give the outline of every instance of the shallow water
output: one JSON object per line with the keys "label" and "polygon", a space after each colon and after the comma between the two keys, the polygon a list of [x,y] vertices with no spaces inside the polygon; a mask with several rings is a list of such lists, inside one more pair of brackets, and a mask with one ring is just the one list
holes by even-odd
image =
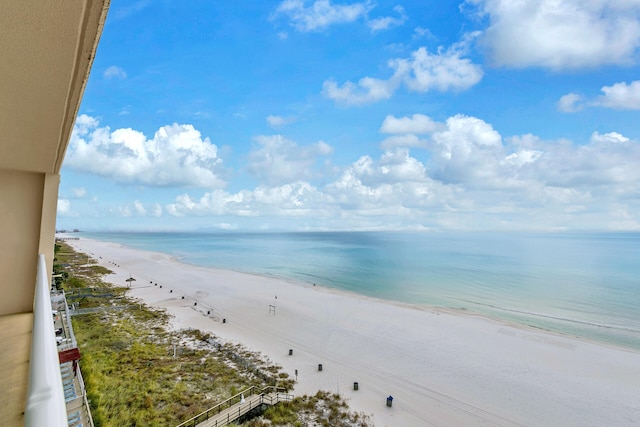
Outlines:
{"label": "shallow water", "polygon": [[142,249],[166,253],[193,264],[279,277],[336,288],[386,300],[467,310],[490,316],[610,344],[640,349],[640,233],[541,234],[471,233],[322,232],[318,233],[83,233],[79,235]]}

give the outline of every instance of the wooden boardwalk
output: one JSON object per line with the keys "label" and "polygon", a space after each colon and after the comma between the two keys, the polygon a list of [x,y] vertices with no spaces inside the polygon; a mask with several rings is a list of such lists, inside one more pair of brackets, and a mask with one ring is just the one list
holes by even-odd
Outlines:
{"label": "wooden boardwalk", "polygon": [[289,401],[293,399],[292,395],[288,394],[282,389],[274,387],[266,387],[262,389],[251,387],[202,413],[184,422],[176,427],[221,427],[226,426],[234,422],[239,418],[254,409],[263,405],[267,405],[272,406],[283,401]]}

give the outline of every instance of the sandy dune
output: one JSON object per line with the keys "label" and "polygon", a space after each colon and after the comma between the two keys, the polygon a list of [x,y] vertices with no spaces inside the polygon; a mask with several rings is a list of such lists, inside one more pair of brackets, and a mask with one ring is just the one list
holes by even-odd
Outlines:
{"label": "sandy dune", "polygon": [[[155,306],[164,307],[175,316],[175,328],[193,327],[212,332],[225,339],[237,342],[266,355],[293,376],[299,371],[295,394],[312,393],[320,389],[339,392],[348,398],[352,409],[372,414],[376,426],[517,426],[621,426],[640,425],[640,354],[462,313],[385,302],[319,287],[271,278],[186,265],[161,254],[135,250],[118,245],[83,239],[68,242],[78,250],[88,253],[115,272],[108,280],[122,286],[130,275],[136,278],[130,294]],[[389,394],[394,398],[392,408],[385,406]],[[359,382],[359,390],[354,391],[353,382]]]}

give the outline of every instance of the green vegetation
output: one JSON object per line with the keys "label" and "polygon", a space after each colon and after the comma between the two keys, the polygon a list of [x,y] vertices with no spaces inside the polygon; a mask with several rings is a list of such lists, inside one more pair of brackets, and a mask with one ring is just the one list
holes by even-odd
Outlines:
{"label": "green vegetation", "polygon": [[[73,326],[82,356],[80,364],[94,421],[96,427],[117,426],[168,426],[177,425],[251,386],[263,387],[271,384],[291,391],[294,381],[278,366],[274,366],[262,356],[239,345],[223,343],[210,334],[194,329],[172,331],[168,326],[169,316],[165,311],[152,308],[127,296],[127,288],[112,286],[102,280],[103,276],[111,272],[84,254],[76,253],[67,244],[58,244],[56,248],[54,271],[60,278],[59,286],[64,289],[69,301],[84,309],[91,308],[96,312],[73,316]],[[241,425],[248,427],[273,426],[345,426],[364,427],[371,426],[368,415],[350,412],[346,401],[339,395],[321,391],[313,396],[302,396],[267,409],[263,415]]]}
{"label": "green vegetation", "polygon": [[372,426],[369,415],[351,412],[345,399],[339,395],[320,390],[316,395],[296,397],[292,402],[284,402],[266,410],[262,417],[250,421],[244,424],[247,427],[285,426],[290,427],[365,427]]}
{"label": "green vegetation", "polygon": [[[62,285],[71,298],[77,292],[87,295],[87,288],[109,289],[112,296],[98,298],[87,296],[74,300],[83,308],[104,308],[96,313],[74,316],[73,323],[75,333],[82,356],[80,363],[94,420],[96,426],[157,426],[176,425],[250,386],[276,385],[290,389],[294,381],[259,355],[246,350],[240,346],[220,343],[213,336],[194,330],[170,331],[168,327],[169,316],[165,312],[151,308],[126,296],[126,289],[112,287],[100,279],[107,269],[88,263],[85,255],[74,254],[68,246],[62,244],[56,255],[57,263],[62,264],[69,277]],[[123,310],[111,310],[114,306],[127,308]]]}

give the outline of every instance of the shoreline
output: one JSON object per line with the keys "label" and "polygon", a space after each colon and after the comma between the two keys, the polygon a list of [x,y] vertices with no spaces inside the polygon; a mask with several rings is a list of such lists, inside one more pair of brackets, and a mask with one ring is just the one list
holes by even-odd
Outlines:
{"label": "shoreline", "polygon": [[[640,383],[640,356],[632,350],[498,320],[464,310],[420,306],[394,301],[386,301],[341,290],[271,277],[197,266],[183,262],[173,256],[134,249],[119,244],[82,239],[66,242],[78,251],[90,254],[102,265],[114,271],[106,280],[123,287],[130,274],[136,279],[129,294],[153,306],[167,309],[173,316],[173,326],[179,328],[193,327],[241,344],[270,358],[294,378],[296,369],[299,374],[294,394],[312,394],[319,389],[338,392],[347,398],[352,410],[372,414],[376,426],[432,425],[630,425],[640,422],[640,410],[636,396]],[[211,318],[197,310],[201,307],[212,307]],[[393,407],[385,406],[388,395],[394,396]],[[359,390],[353,390],[353,382],[359,382]],[[269,305],[275,305],[275,314],[269,311]]]}

